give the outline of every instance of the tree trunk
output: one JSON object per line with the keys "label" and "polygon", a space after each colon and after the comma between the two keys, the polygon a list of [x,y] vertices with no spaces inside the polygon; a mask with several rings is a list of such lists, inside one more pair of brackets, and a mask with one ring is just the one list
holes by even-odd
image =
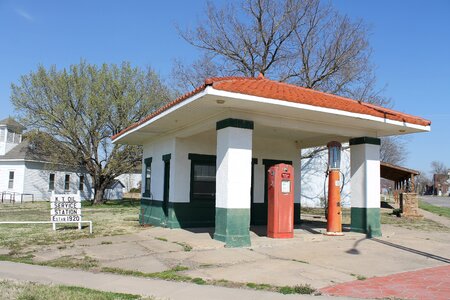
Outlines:
{"label": "tree trunk", "polygon": [[97,186],[99,187],[95,187],[94,202],[94,204],[103,204],[105,201],[104,197],[105,187],[101,186]]}

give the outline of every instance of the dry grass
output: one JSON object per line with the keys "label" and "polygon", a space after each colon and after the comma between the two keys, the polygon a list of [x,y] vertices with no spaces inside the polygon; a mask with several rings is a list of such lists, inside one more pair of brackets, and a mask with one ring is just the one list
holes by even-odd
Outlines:
{"label": "dry grass", "polygon": [[388,224],[397,226],[413,230],[430,231],[439,231],[446,232],[450,231],[450,228],[431,220],[423,218],[399,217],[392,214],[392,209],[382,209],[381,214],[381,224]]}
{"label": "dry grass", "polygon": [[0,281],[0,299],[41,300],[53,299],[64,300],[89,300],[93,299],[100,300],[121,300],[144,299],[155,299],[153,298],[143,298],[137,295],[107,292],[84,288],[70,286],[56,285],[46,285],[28,282],[7,281]]}
{"label": "dry grass", "polygon": [[[77,230],[77,224],[57,224],[57,231],[53,231],[51,224],[0,224],[0,248],[6,248],[17,253],[34,246],[45,245],[70,243],[75,240],[87,238],[125,234],[133,233],[143,230],[138,222],[139,208],[139,201],[131,201],[122,203],[117,202],[94,206],[83,202],[82,206],[83,220],[92,220],[94,233],[90,235],[86,224],[82,230]],[[0,221],[50,221],[50,206],[49,202],[34,202],[36,203],[13,204],[0,204]]]}

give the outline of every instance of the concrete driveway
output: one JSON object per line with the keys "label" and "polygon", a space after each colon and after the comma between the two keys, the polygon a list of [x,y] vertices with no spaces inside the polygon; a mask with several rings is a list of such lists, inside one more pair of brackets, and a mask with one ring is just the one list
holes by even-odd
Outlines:
{"label": "concrete driveway", "polygon": [[384,276],[396,273],[446,265],[450,263],[450,229],[445,227],[440,232],[415,230],[389,225],[382,225],[383,237],[375,239],[367,239],[365,235],[347,231],[343,237],[332,237],[323,235],[323,223],[310,221],[295,229],[294,239],[272,239],[265,236],[263,227],[254,227],[251,236],[252,246],[245,248],[224,248],[224,244],[212,238],[213,228],[194,229],[190,230],[151,227],[137,234],[77,240],[73,245],[64,249],[55,245],[34,252],[35,260],[46,261],[61,257],[76,257],[81,258],[88,256],[96,259],[101,267],[112,267],[149,273],[160,272],[181,264],[189,269],[179,272],[193,278],[199,277],[208,280],[227,280],[232,282],[269,284],[279,286],[308,284],[318,289],[337,284],[377,276]]}
{"label": "concrete driveway", "polygon": [[445,207],[450,207],[450,197],[448,196],[420,196],[420,199],[428,203],[436,206]]}

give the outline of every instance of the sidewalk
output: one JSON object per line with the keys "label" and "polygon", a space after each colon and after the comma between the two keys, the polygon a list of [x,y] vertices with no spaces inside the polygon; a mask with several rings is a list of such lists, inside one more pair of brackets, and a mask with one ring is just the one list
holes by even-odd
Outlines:
{"label": "sidewalk", "polygon": [[[82,287],[105,291],[133,294],[156,297],[158,299],[209,299],[255,299],[259,300],[270,299],[327,299],[331,297],[327,296],[293,295],[283,295],[278,293],[241,289],[237,289],[177,282],[173,282],[101,273],[96,273],[32,265],[0,261],[0,279],[11,279],[23,281],[28,281],[46,284],[57,284]],[[332,297],[333,299],[346,299],[340,298]]]}
{"label": "sidewalk", "polygon": [[423,215],[426,219],[429,219],[450,228],[450,219],[447,218],[442,216],[437,215],[422,209],[418,209],[419,214]]}

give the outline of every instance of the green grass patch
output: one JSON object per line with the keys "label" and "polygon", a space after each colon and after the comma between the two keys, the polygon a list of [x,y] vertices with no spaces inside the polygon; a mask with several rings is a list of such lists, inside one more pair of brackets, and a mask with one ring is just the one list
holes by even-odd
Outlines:
{"label": "green grass patch", "polygon": [[191,282],[199,285],[204,285],[208,283],[203,279],[198,277],[197,278],[193,278],[191,281]]}
{"label": "green grass patch", "polygon": [[34,263],[36,264],[54,267],[76,269],[89,270],[95,267],[98,267],[98,261],[88,256],[86,256],[80,259],[81,258],[74,258],[70,256],[63,256],[56,259],[48,261]]}
{"label": "green grass patch", "polygon": [[138,271],[119,269],[121,268],[115,268],[105,267],[100,270],[103,272],[111,273],[130,276],[150,278],[160,279],[164,280],[173,281],[177,281],[188,282],[193,280],[193,278],[189,276],[176,273],[178,272],[188,270],[188,268],[183,266],[177,266],[173,268],[162,272],[148,273]]}
{"label": "green grass patch", "polygon": [[162,237],[155,237],[156,240],[158,240],[166,242],[168,241],[166,238]]}
{"label": "green grass patch", "polygon": [[33,259],[34,256],[32,254],[22,255],[13,255],[9,254],[11,255],[0,255],[0,261],[8,261],[13,262],[30,264],[34,264]]}
{"label": "green grass patch", "polygon": [[297,285],[292,287],[288,286],[279,287],[278,290],[279,293],[286,294],[311,294],[317,291],[308,284],[303,284],[305,285]]}
{"label": "green grass patch", "polygon": [[272,285],[268,284],[251,283],[247,283],[246,286],[249,288],[257,290],[272,290],[275,288]]}
{"label": "green grass patch", "polygon": [[143,298],[138,295],[120,293],[106,292],[86,288],[61,285],[48,285],[25,282],[19,282],[3,280],[4,281],[0,281],[0,294],[2,299],[36,300],[58,299],[63,300],[89,300],[93,299],[100,300],[123,300],[146,299],[155,299],[153,298]]}
{"label": "green grass patch", "polygon": [[357,280],[365,280],[368,278],[362,275],[354,274],[353,273],[349,275],[356,277]]}
{"label": "green grass patch", "polygon": [[441,207],[435,206],[424,201],[420,200],[419,201],[419,208],[430,212],[434,214],[448,218],[450,218],[450,208],[448,207]]}
{"label": "green grass patch", "polygon": [[112,273],[122,275],[140,277],[150,278],[182,282],[189,282],[201,285],[210,285],[227,287],[232,288],[247,288],[257,290],[261,290],[277,292],[284,294],[313,294],[316,290],[309,285],[283,286],[282,287],[263,283],[247,283],[235,282],[223,279],[219,280],[207,280],[198,277],[194,278],[186,275],[178,274],[178,272],[189,270],[184,266],[177,266],[173,268],[162,272],[150,273],[146,273],[138,271],[128,270],[117,268],[105,267],[100,270],[103,272]]}
{"label": "green grass patch", "polygon": [[191,251],[194,248],[188,244],[184,242],[174,242],[172,243],[177,244],[181,246],[182,246],[184,251],[187,252]]}
{"label": "green grass patch", "polygon": [[309,262],[301,260],[296,259],[292,259],[292,261],[293,261],[305,264],[309,264]]}

